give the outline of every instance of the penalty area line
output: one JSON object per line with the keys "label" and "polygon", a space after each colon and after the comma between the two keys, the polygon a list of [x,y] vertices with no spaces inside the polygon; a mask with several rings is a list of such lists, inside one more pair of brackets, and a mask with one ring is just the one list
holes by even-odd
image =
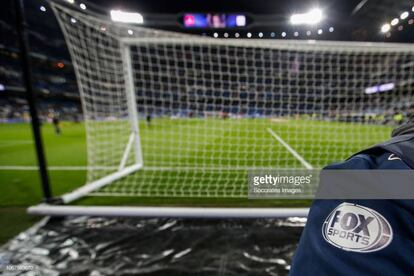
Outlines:
{"label": "penalty area line", "polygon": [[313,166],[309,163],[299,154],[287,143],[270,128],[267,128],[267,131],[280,143],[299,161],[300,161],[305,168],[309,169],[313,169]]}

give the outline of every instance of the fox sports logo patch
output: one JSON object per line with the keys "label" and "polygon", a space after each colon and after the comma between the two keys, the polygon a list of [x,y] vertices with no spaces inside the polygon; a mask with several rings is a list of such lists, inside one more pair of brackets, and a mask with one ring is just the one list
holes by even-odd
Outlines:
{"label": "fox sports logo patch", "polygon": [[380,250],[389,245],[392,240],[393,232],[389,222],[380,214],[374,210],[360,205],[349,203],[342,203],[333,210],[324,222],[322,229],[322,233],[325,240],[332,245],[347,251],[366,253]]}

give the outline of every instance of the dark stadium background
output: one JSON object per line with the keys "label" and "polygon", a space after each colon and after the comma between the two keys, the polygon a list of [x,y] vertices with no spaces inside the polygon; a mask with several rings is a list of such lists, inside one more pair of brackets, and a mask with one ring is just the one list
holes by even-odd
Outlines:
{"label": "dark stadium background", "polygon": [[[88,3],[88,7],[101,12],[107,12],[113,8],[142,12],[145,18],[145,26],[153,27],[175,31],[195,33],[212,36],[216,31],[221,38],[226,31],[231,38],[235,32],[239,32],[242,39],[247,32],[251,32],[254,38],[258,38],[258,33],[263,31],[263,39],[272,39],[272,31],[277,39],[281,39],[280,33],[285,31],[289,35],[285,38],[293,38],[293,31],[299,31],[300,36],[294,39],[311,39],[357,41],[413,42],[413,30],[414,24],[409,24],[407,19],[402,25],[403,29],[391,32],[391,36],[387,37],[378,30],[382,24],[399,15],[401,11],[411,9],[411,2],[387,0],[375,1],[318,1],[318,5],[323,8],[328,18],[324,23],[324,27],[331,26],[335,28],[333,32],[325,32],[321,35],[306,36],[307,27],[291,27],[288,21],[289,15],[296,11],[305,10],[316,3],[312,1],[253,1],[249,0],[239,1],[170,1],[166,0],[140,1],[117,1],[105,0]],[[39,108],[42,117],[51,110],[59,109],[62,119],[79,120],[81,111],[74,73],[64,41],[56,20],[46,1],[26,1],[26,12],[30,37],[31,53],[34,71],[34,84],[39,96]],[[27,109],[21,78],[21,72],[19,54],[15,29],[15,20],[13,12],[13,0],[2,1],[2,8],[0,12],[0,84],[4,86],[4,91],[0,91],[0,119],[21,120]],[[235,12],[246,13],[252,22],[245,30],[210,30],[184,29],[179,23],[179,15],[185,12]],[[40,10],[41,5],[47,8],[45,12]]]}

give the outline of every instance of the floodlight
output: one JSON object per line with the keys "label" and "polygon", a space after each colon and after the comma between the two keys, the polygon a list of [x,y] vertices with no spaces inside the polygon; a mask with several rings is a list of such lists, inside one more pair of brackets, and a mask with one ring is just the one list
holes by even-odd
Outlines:
{"label": "floodlight", "polygon": [[391,25],[394,26],[398,24],[399,23],[399,19],[397,18],[395,18],[391,21]]}
{"label": "floodlight", "polygon": [[293,14],[290,18],[290,20],[291,24],[296,25],[301,25],[306,24],[311,25],[319,23],[323,18],[322,10],[317,8],[315,8],[305,13],[299,14]]}
{"label": "floodlight", "polygon": [[391,28],[390,24],[386,23],[387,24],[382,25],[381,30],[382,33],[384,33],[388,32]]}
{"label": "floodlight", "polygon": [[409,12],[407,11],[405,11],[400,15],[400,19],[404,20],[405,19],[409,16]]}
{"label": "floodlight", "polygon": [[111,10],[110,13],[112,21],[126,23],[130,23],[141,24],[144,22],[143,17],[140,13],[128,12],[123,11],[119,10]]}

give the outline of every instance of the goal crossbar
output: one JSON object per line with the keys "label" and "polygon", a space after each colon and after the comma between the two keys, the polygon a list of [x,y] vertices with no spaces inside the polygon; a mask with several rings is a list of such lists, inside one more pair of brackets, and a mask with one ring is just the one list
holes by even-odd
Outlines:
{"label": "goal crossbar", "polygon": [[171,45],[190,45],[196,41],[196,43],[208,46],[223,46],[246,47],[286,50],[299,49],[302,51],[316,51],[314,50],[329,52],[356,52],[368,52],[387,53],[391,51],[405,52],[410,53],[414,50],[414,44],[400,43],[360,42],[347,41],[301,40],[278,40],[276,43],[274,40],[252,39],[239,39],[235,40],[227,39],[214,39],[201,37],[189,36],[186,39],[173,37],[120,37],[119,40],[123,45],[129,45],[129,46],[158,44]]}

